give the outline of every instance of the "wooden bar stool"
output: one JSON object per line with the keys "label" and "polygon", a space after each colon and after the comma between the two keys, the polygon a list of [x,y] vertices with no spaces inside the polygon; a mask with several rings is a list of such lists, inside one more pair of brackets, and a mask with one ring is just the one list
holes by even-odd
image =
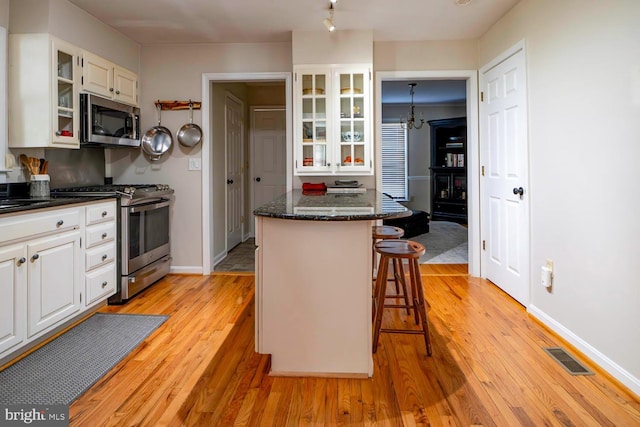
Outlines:
{"label": "wooden bar stool", "polygon": [[[401,228],[393,226],[384,225],[382,226],[372,226],[372,272],[376,270],[376,252],[374,248],[376,242],[380,240],[399,239],[404,235],[404,230]],[[408,298],[406,285],[404,279],[404,275],[402,272],[401,260],[393,260],[393,264],[394,278],[389,280],[395,282],[395,295],[387,295],[386,298],[404,298],[406,307],[410,306]],[[407,314],[410,314],[410,309],[407,307]],[[402,287],[403,293],[400,293],[400,287]],[[374,275],[373,279],[375,284],[376,277]],[[375,296],[375,287],[373,292]]]}
{"label": "wooden bar stool", "polygon": [[[418,260],[425,251],[424,246],[416,242],[399,239],[393,240],[381,240],[374,245],[374,249],[381,256],[375,288],[374,309],[374,323],[373,354],[377,351],[380,332],[395,333],[423,334],[428,356],[432,355],[429,335],[428,320],[425,305],[425,301]],[[407,308],[413,308],[416,324],[421,324],[421,330],[391,329],[385,329],[381,327],[384,308],[405,308],[405,305],[385,305],[386,294],[385,285],[388,272],[389,260],[398,261],[400,272],[404,278],[402,263],[405,258],[409,263],[409,272],[411,292],[413,303]]]}

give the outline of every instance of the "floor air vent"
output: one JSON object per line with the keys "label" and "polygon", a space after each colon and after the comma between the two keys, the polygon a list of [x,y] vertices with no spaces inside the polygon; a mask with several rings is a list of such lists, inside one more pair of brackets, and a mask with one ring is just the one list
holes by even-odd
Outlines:
{"label": "floor air vent", "polygon": [[568,353],[562,348],[558,347],[545,347],[544,350],[566,370],[569,374],[574,375],[593,375],[594,373],[579,362],[575,359]]}

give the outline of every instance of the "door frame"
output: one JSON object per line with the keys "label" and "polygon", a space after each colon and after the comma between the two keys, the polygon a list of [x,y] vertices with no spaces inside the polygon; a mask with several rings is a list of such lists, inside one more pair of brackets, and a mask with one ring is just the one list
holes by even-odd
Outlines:
{"label": "door frame", "polygon": [[[245,128],[246,121],[245,112],[245,103],[229,91],[225,91],[225,175],[228,179],[229,146],[227,126],[228,126],[228,104],[229,100],[239,104],[242,115],[242,124],[240,128],[241,135],[240,140],[240,154],[241,160],[240,171],[240,197],[241,201],[240,214],[241,218],[240,227],[240,244],[244,241],[245,224],[242,218],[245,214],[244,208],[245,204],[244,179],[244,173],[242,172],[244,169],[244,150]],[[228,189],[225,193],[225,212],[228,212],[225,216],[225,228],[226,232],[225,247],[225,253],[228,253],[229,249],[229,234],[228,230],[229,218],[228,214],[229,204]]]}
{"label": "door frame", "polygon": [[[375,73],[375,124],[382,123],[382,82],[385,81],[418,79],[423,80],[466,80],[467,140],[468,141],[467,150],[468,161],[467,166],[468,194],[467,200],[468,204],[468,253],[469,257],[468,270],[470,275],[479,277],[481,272],[481,245],[480,234],[481,230],[480,211],[479,152],[478,115],[478,70],[443,70],[441,71],[379,71]],[[382,167],[381,148],[381,127],[376,125],[375,134],[375,148],[376,188],[382,189],[382,176],[380,172]]]}
{"label": "door frame", "polygon": [[286,95],[286,134],[287,178],[287,191],[292,189],[292,167],[293,159],[292,148],[293,144],[292,133],[292,72],[264,72],[262,73],[203,73],[201,85],[202,95],[202,127],[203,131],[201,187],[202,195],[202,275],[210,275],[213,270],[215,253],[213,246],[214,239],[213,230],[213,223],[215,219],[212,214],[213,210],[213,204],[211,188],[212,141],[211,130],[212,119],[211,114],[211,83],[221,83],[257,81],[284,81]]}
{"label": "door frame", "polygon": [[[250,106],[250,114],[249,139],[250,137],[249,146],[249,179],[252,183],[249,187],[249,195],[251,202],[251,213],[256,207],[254,204],[254,189],[253,182],[255,174],[254,172],[255,158],[255,137],[254,132],[255,116],[255,112],[260,111],[284,111],[287,116],[287,105],[270,105],[268,106]],[[255,237],[255,230],[252,225],[249,229],[249,237]],[[289,181],[289,177],[287,176],[287,181]],[[287,132],[286,128],[284,132]]]}

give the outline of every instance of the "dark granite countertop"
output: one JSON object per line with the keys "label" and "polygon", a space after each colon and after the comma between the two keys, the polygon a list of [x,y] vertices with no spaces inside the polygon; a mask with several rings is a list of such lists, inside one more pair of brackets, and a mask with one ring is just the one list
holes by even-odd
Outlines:
{"label": "dark granite countertop", "polygon": [[97,196],[95,197],[53,197],[42,199],[32,199],[28,197],[14,198],[6,198],[0,199],[0,217],[4,214],[20,212],[26,212],[39,209],[91,202],[106,199],[115,198],[112,196]]}
{"label": "dark granite countertop", "polygon": [[364,193],[347,194],[323,193],[315,194],[303,193],[302,190],[293,190],[254,210],[255,215],[275,218],[299,220],[330,221],[374,220],[410,216],[411,211],[383,194],[374,190],[368,190]]}

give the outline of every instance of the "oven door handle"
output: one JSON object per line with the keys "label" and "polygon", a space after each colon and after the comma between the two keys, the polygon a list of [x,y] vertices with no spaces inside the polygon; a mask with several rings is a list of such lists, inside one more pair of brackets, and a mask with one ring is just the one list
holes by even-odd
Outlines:
{"label": "oven door handle", "polygon": [[170,201],[162,201],[164,202],[155,203],[140,205],[129,208],[129,213],[135,213],[157,209],[169,206],[170,205]]}

